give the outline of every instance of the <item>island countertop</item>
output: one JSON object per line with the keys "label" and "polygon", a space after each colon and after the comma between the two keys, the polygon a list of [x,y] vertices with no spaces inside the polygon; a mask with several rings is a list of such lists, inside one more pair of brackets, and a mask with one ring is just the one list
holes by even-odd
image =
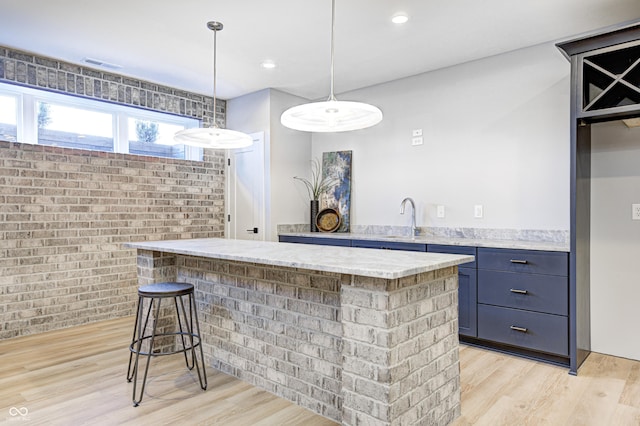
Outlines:
{"label": "island countertop", "polygon": [[431,253],[379,250],[345,247],[304,245],[300,244],[211,238],[191,239],[125,243],[126,247],[139,249],[219,259],[314,270],[388,279],[395,279],[474,261],[474,256]]}

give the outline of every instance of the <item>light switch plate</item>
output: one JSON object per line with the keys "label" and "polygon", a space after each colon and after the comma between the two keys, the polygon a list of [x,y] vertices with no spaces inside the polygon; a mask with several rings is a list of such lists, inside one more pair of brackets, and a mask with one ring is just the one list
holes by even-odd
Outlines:
{"label": "light switch plate", "polygon": [[443,205],[437,205],[437,218],[445,218],[445,206]]}
{"label": "light switch plate", "polygon": [[483,216],[483,206],[481,205],[475,205],[474,208],[474,217],[477,218],[482,218]]}

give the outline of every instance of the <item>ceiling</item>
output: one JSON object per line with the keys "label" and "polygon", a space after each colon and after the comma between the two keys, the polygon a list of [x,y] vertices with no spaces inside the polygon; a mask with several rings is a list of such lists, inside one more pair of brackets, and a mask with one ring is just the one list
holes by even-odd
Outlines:
{"label": "ceiling", "polygon": [[[225,27],[218,35],[218,97],[228,99],[270,87],[310,99],[327,98],[329,91],[331,0],[54,0],[2,0],[0,4],[0,44],[78,64],[88,57],[123,67],[113,72],[211,96],[213,89],[213,36],[205,22],[212,20],[221,21]],[[640,0],[336,0],[335,57],[335,93],[340,93],[537,44],[564,39],[600,28],[640,18]],[[390,17],[404,11],[410,18],[405,25],[392,24]],[[259,64],[265,60],[273,60],[278,66],[266,71]]]}

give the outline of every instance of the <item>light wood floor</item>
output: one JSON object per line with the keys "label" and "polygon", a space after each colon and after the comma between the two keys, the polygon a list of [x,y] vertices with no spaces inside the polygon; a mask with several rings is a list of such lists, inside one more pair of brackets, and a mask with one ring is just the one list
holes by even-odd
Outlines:
{"label": "light wood floor", "polygon": [[511,426],[515,425],[612,426],[640,425],[640,362],[596,353],[592,353],[578,371],[578,376],[569,376],[567,368],[563,368],[462,345],[460,352],[462,400],[462,416],[454,422],[454,426],[471,425]]}
{"label": "light wood floor", "polygon": [[[191,425],[257,426],[294,425],[317,426],[331,425],[335,423],[264,391],[210,368],[207,369],[208,387],[205,392],[200,389],[196,373],[186,369],[183,355],[156,357],[152,361],[144,397],[139,407],[132,407],[132,384],[125,380],[132,329],[134,319],[131,317],[8,340],[0,342],[0,423],[32,425],[119,425],[123,424],[148,425],[178,424]],[[14,409],[28,409],[26,419]]]}
{"label": "light wood floor", "polygon": [[[0,342],[0,424],[58,425],[183,424],[187,425],[268,426],[301,425],[307,426],[336,425],[330,421],[286,401],[212,369],[207,370],[209,382],[208,391],[201,391],[196,378],[185,369],[182,356],[159,357],[153,360],[146,392],[141,405],[135,409],[131,404],[132,385],[125,380],[130,336],[133,318],[125,318]],[[457,426],[470,425],[640,425],[640,362],[593,353],[587,360],[576,377],[568,375],[565,369],[467,346],[461,346],[462,416],[453,423]]]}

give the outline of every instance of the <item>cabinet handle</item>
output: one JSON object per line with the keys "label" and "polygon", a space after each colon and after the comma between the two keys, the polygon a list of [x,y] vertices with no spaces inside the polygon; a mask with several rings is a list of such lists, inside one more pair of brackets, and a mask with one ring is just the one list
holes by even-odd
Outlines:
{"label": "cabinet handle", "polygon": [[526,328],[520,327],[512,325],[510,327],[511,330],[522,332],[525,333],[529,330]]}
{"label": "cabinet handle", "polygon": [[512,263],[521,264],[526,264],[529,262],[526,260],[510,259],[511,264]]}
{"label": "cabinet handle", "polygon": [[510,289],[510,292],[520,294],[524,294],[524,295],[528,294],[528,291],[526,290],[514,289]]}

